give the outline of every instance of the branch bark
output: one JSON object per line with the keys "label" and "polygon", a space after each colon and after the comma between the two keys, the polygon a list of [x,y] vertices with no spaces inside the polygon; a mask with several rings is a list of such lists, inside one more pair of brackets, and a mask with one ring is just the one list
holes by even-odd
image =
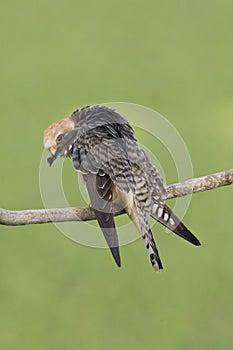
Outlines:
{"label": "branch bark", "polygon": [[[37,209],[16,211],[3,209],[0,208],[0,224],[12,226],[34,224],[38,224],[54,222],[81,221],[86,221],[95,219],[95,212],[90,208],[77,208],[72,207],[68,208]],[[201,192],[224,186],[233,184],[233,169],[231,169],[226,171],[188,180],[182,183],[173,184],[167,186],[167,199],[185,196],[192,193]],[[116,207],[115,215],[120,215],[124,213],[124,210],[118,211]]]}

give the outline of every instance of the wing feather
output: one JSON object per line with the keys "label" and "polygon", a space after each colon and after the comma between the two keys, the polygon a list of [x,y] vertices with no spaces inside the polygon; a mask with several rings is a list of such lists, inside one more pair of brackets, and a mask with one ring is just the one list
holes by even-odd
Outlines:
{"label": "wing feather", "polygon": [[121,262],[119,251],[119,243],[115,226],[111,200],[112,194],[112,183],[109,179],[108,175],[104,176],[100,176],[99,173],[95,175],[90,173],[83,176],[85,181],[91,202],[96,215],[97,220],[102,231],[116,263],[120,268]]}

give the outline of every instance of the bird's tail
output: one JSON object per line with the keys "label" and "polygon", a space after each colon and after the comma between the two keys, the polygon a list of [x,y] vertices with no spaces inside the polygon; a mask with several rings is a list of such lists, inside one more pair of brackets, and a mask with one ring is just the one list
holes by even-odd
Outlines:
{"label": "bird's tail", "polygon": [[146,233],[142,235],[142,237],[146,246],[150,259],[152,265],[156,272],[158,272],[163,268],[161,260],[159,254],[151,229],[149,229]]}
{"label": "bird's tail", "polygon": [[162,264],[156,244],[151,230],[150,227],[149,221],[146,214],[141,210],[139,206],[138,206],[137,210],[135,206],[133,210],[126,208],[126,211],[131,219],[134,223],[138,231],[141,235],[146,246],[151,263],[155,271],[159,271],[163,268]]}
{"label": "bird's tail", "polygon": [[191,243],[197,246],[201,245],[200,241],[194,236],[191,232],[172,211],[168,206],[162,203],[154,202],[153,206],[152,207],[151,217],[152,217],[170,230],[177,234],[179,236]]}

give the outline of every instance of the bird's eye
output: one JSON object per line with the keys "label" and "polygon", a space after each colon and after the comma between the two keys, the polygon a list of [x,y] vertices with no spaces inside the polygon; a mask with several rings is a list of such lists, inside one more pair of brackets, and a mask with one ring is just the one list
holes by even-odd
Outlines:
{"label": "bird's eye", "polygon": [[59,134],[56,139],[56,142],[57,144],[61,142],[64,136],[63,134]]}

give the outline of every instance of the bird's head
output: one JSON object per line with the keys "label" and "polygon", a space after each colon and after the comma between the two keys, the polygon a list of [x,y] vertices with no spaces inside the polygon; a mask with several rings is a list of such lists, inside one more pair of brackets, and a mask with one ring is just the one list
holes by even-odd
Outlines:
{"label": "bird's head", "polygon": [[72,136],[75,125],[75,122],[70,118],[66,118],[62,120],[57,122],[56,122],[50,126],[44,131],[44,135],[43,139],[44,147],[49,150],[52,156],[48,159],[49,164],[52,165],[53,161],[58,157],[65,157],[70,156],[70,151],[71,139],[73,140]]}

